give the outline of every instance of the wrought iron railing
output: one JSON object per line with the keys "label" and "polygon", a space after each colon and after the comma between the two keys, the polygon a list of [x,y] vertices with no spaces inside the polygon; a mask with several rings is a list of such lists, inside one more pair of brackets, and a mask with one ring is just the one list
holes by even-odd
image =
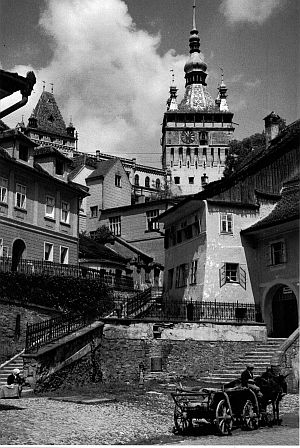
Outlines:
{"label": "wrought iron railing", "polygon": [[[23,273],[30,275],[39,274],[54,276],[69,276],[78,278],[79,277],[90,279],[96,279],[100,280],[109,287],[117,289],[124,289],[133,290],[134,288],[133,277],[122,275],[117,275],[113,273],[107,273],[94,269],[78,265],[69,265],[40,260],[35,260],[23,259],[19,261],[16,272]],[[12,272],[12,259],[8,257],[0,257],[0,271],[5,272]]]}
{"label": "wrought iron railing", "polygon": [[[262,322],[261,308],[257,305],[237,302],[233,303],[227,302],[205,301],[164,301],[159,298],[156,299],[151,296],[151,287],[149,289],[137,295],[129,300],[128,303],[123,302],[123,308],[122,317],[134,317],[167,321],[190,321],[199,322],[201,321],[247,323],[248,322]],[[144,306],[149,303],[151,306]]]}
{"label": "wrought iron railing", "polygon": [[31,324],[27,324],[26,333],[25,354],[37,350],[41,347],[64,336],[66,336],[77,330],[81,329],[87,325],[91,322],[86,316],[82,315],[78,316],[72,315],[64,315],[44,321],[37,323]]}

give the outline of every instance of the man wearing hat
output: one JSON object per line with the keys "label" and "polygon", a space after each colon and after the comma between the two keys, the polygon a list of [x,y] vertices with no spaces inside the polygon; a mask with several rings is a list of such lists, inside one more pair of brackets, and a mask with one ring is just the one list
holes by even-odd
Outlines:
{"label": "man wearing hat", "polygon": [[22,387],[24,381],[22,377],[20,375],[20,370],[17,368],[15,368],[12,372],[7,378],[7,385],[10,386],[17,385],[18,387],[18,393],[19,397],[21,397]]}
{"label": "man wearing hat", "polygon": [[241,384],[243,387],[247,387],[255,392],[258,397],[261,398],[263,397],[259,387],[254,383],[253,374],[254,366],[252,365],[248,365],[241,375]]}

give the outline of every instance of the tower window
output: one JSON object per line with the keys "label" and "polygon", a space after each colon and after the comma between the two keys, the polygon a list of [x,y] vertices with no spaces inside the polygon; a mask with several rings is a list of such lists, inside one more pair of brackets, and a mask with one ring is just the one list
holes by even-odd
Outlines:
{"label": "tower window", "polygon": [[208,133],[206,132],[200,132],[199,135],[199,139],[200,145],[207,145],[208,143]]}
{"label": "tower window", "polygon": [[178,176],[174,177],[174,183],[176,184],[180,184],[180,177],[176,177]]}
{"label": "tower window", "polygon": [[183,148],[181,146],[179,149],[179,156],[182,156],[183,152]]}
{"label": "tower window", "polygon": [[203,148],[203,156],[206,156],[207,154],[207,152],[206,148]]}
{"label": "tower window", "polygon": [[194,152],[195,157],[198,157],[198,148],[196,148],[195,147]]}
{"label": "tower window", "polygon": [[194,177],[189,177],[189,184],[194,184]]}
{"label": "tower window", "polygon": [[139,186],[139,176],[137,173],[134,178],[134,184],[135,186]]}
{"label": "tower window", "polygon": [[150,178],[147,176],[146,175],[145,182],[145,187],[149,187],[148,188],[150,187]]}
{"label": "tower window", "polygon": [[115,177],[115,186],[120,187],[121,187],[121,175],[116,174]]}
{"label": "tower window", "polygon": [[156,180],[156,189],[159,189],[160,187],[160,180],[158,177]]}

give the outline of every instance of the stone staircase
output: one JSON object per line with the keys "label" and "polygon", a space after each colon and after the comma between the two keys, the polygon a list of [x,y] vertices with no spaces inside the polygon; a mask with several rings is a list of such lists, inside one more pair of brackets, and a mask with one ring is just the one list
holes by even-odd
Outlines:
{"label": "stone staircase", "polygon": [[[6,384],[8,375],[12,373],[13,369],[18,368],[20,371],[20,375],[23,376],[23,362],[22,353],[15,357],[14,357],[10,360],[9,360],[0,366],[0,387]],[[23,386],[22,395],[33,391],[29,385],[26,384]]]}
{"label": "stone staircase", "polygon": [[229,364],[219,369],[214,370],[211,374],[200,378],[201,385],[208,387],[220,387],[225,384],[240,377],[241,373],[246,367],[248,365],[254,365],[254,377],[262,374],[271,363],[272,358],[277,352],[281,344],[287,339],[279,338],[268,338],[267,343],[259,343],[254,351],[246,353]]}
{"label": "stone staircase", "polygon": [[18,357],[14,357],[9,361],[5,363],[0,368],[0,387],[6,383],[8,375],[12,373],[13,369],[18,368],[20,371],[22,376],[23,374],[23,359],[21,353]]}

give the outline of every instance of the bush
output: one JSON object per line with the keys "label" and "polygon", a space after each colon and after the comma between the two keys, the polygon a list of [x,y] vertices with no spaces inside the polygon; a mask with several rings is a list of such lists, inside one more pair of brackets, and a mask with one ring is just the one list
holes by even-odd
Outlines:
{"label": "bush", "polygon": [[28,274],[9,272],[4,273],[0,271],[0,297],[19,301],[24,304],[27,303],[33,303],[38,305],[51,307],[66,312],[74,312],[97,317],[111,310],[113,306],[113,300],[106,286],[99,280],[95,280],[65,276],[48,276],[37,274]]}

